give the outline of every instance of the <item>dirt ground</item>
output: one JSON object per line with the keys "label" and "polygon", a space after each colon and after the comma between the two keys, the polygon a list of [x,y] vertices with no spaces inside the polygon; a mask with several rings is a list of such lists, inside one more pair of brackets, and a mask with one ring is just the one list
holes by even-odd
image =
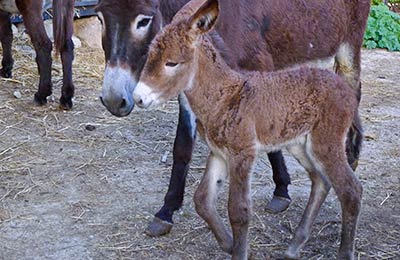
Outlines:
{"label": "dirt ground", "polygon": [[[128,118],[115,118],[98,101],[102,83],[103,55],[101,50],[77,49],[74,71],[76,94],[74,110],[66,112],[58,109],[61,81],[59,59],[54,64],[54,97],[45,108],[34,106],[32,98],[37,86],[36,65],[31,55],[20,51],[16,59],[13,81],[0,80],[0,259],[229,259],[229,255],[221,251],[210,231],[194,210],[192,198],[204,168],[207,149],[202,140],[198,141],[186,187],[186,195],[183,208],[174,216],[175,224],[170,234],[160,238],[150,238],[142,232],[162,204],[168,183],[172,160],[171,152],[177,123],[177,102],[173,101],[149,111],[136,109]],[[400,259],[400,53],[391,53],[380,50],[362,52],[363,61],[361,113],[366,135],[360,163],[357,173],[364,187],[363,206],[356,240],[356,255],[358,259]],[[287,212],[277,215],[267,214],[265,206],[273,191],[270,165],[263,154],[257,163],[252,184],[254,208],[249,240],[251,259],[276,259],[282,255],[300,218],[309,194],[310,183],[302,168],[290,157],[286,156],[293,183],[289,188],[293,201]],[[302,252],[302,259],[334,259],[340,239],[340,208],[332,191],[322,208],[314,226],[312,236]],[[222,196],[220,211],[226,217],[225,205],[226,197]],[[15,90],[23,95],[18,99],[14,97]],[[159,159],[168,154],[165,164]]]}

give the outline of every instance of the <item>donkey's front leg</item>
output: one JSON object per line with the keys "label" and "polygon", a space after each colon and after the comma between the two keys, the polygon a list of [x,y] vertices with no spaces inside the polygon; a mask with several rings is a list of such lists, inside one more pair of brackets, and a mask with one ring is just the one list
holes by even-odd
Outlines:
{"label": "donkey's front leg", "polygon": [[221,157],[216,155],[211,152],[208,158],[206,169],[205,173],[194,195],[194,199],[196,210],[201,217],[205,220],[215,236],[220,247],[227,253],[232,253],[232,248],[233,244],[231,232],[227,228],[223,222],[217,211],[216,204],[218,196],[218,188],[226,178],[227,172],[226,161]]}
{"label": "donkey's front leg", "polygon": [[2,11],[0,11],[0,40],[2,45],[3,51],[2,67],[0,70],[0,77],[9,78],[13,77],[12,76],[12,70],[14,62],[13,58],[12,57],[12,44],[13,36],[11,26],[10,18],[10,14],[6,12]]}
{"label": "donkey's front leg", "polygon": [[163,206],[148,225],[146,232],[149,236],[161,236],[169,233],[172,227],[173,223],[172,219],[174,211],[178,210],[181,206],[183,201],[186,177],[189,169],[189,164],[191,160],[196,134],[196,127],[195,116],[188,105],[186,97],[180,95],[179,100],[179,119],[173,151],[173,164],[171,176],[167,194],[165,195],[164,204]]}
{"label": "donkey's front leg", "polygon": [[233,240],[232,259],[247,259],[247,244],[248,230],[251,217],[251,209],[252,211],[250,190],[251,188],[250,177],[252,168],[256,157],[252,155],[245,155],[241,154],[229,160],[229,174],[230,178],[229,195],[228,207],[229,213],[229,217],[232,228]]}

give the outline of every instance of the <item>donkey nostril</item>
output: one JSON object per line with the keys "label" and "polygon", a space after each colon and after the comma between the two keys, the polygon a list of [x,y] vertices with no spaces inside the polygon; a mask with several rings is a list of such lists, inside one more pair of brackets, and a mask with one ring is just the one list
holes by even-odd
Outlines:
{"label": "donkey nostril", "polygon": [[137,100],[137,104],[140,106],[143,105],[143,100],[141,98]]}
{"label": "donkey nostril", "polygon": [[120,108],[125,108],[126,104],[127,104],[126,99],[123,98],[120,105]]}

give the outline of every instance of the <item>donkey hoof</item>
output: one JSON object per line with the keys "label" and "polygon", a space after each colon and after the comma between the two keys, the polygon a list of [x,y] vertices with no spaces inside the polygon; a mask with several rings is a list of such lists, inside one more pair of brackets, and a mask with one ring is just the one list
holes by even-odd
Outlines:
{"label": "donkey hoof", "polygon": [[46,104],[47,102],[47,96],[42,96],[37,93],[35,93],[34,98],[35,105],[36,104],[40,106],[42,106]]}
{"label": "donkey hoof", "polygon": [[73,106],[73,103],[71,98],[67,98],[61,97],[60,99],[60,103],[59,107],[64,110],[71,110]]}
{"label": "donkey hoof", "polygon": [[0,70],[0,77],[5,78],[10,78],[12,77],[12,73],[11,70],[7,70],[3,68],[1,69]]}
{"label": "donkey hoof", "polygon": [[291,199],[274,195],[272,199],[268,204],[266,208],[267,212],[274,214],[276,214],[285,211],[289,206],[291,202]]}
{"label": "donkey hoof", "polygon": [[149,223],[149,224],[146,230],[145,231],[146,234],[151,237],[157,237],[165,235],[169,233],[172,228],[173,224],[167,221],[165,221],[157,217],[154,217],[153,221]]}

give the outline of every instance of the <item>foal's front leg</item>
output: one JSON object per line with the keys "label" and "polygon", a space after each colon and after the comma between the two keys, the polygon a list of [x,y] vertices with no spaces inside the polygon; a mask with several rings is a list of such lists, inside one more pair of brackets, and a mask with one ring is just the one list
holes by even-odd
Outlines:
{"label": "foal's front leg", "polygon": [[248,248],[247,244],[248,230],[251,217],[252,206],[251,203],[251,196],[250,192],[251,186],[250,180],[251,172],[255,159],[255,155],[241,154],[231,158],[229,162],[229,172],[230,180],[228,205],[229,217],[232,229],[233,237],[232,259],[248,259],[247,252]]}
{"label": "foal's front leg", "polygon": [[9,13],[2,11],[0,11],[0,39],[2,46],[3,50],[2,67],[0,70],[0,77],[9,78],[13,77],[12,76],[12,71],[14,60],[13,62],[12,53],[12,42],[13,38]]}
{"label": "foal's front leg", "polygon": [[52,48],[52,44],[46,33],[44,25],[42,19],[42,4],[37,4],[32,0],[17,0],[16,2],[17,6],[23,17],[25,26],[33,44],[37,55],[36,60],[40,77],[39,89],[37,93],[35,93],[35,102],[41,105],[45,104],[47,101],[47,97],[52,94],[51,72],[52,64],[51,54]]}
{"label": "foal's front leg", "polygon": [[191,160],[196,134],[196,127],[195,116],[188,105],[186,98],[180,95],[179,100],[179,120],[173,150],[173,164],[168,191],[165,196],[164,204],[147,227],[146,232],[149,236],[161,236],[169,233],[172,227],[173,223],[172,219],[174,211],[178,210],[182,205],[184,193],[186,177],[189,169],[189,164]]}

